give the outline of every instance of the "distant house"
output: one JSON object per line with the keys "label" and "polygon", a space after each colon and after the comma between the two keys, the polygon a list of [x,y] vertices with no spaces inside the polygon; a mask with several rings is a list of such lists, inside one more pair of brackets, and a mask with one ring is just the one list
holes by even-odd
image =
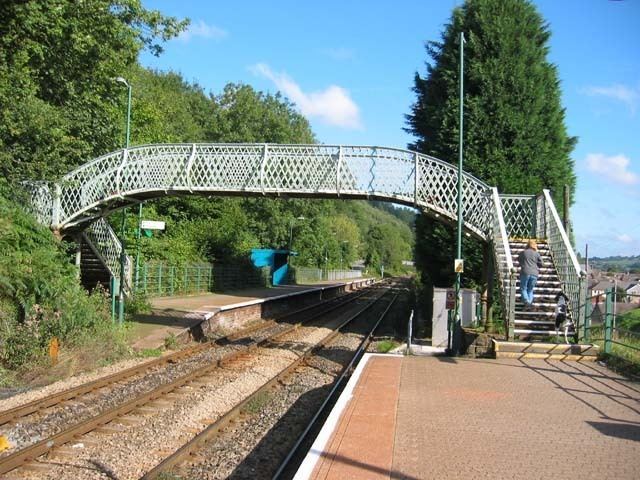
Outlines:
{"label": "distant house", "polygon": [[627,295],[627,302],[636,304],[640,304],[640,282],[636,283],[634,283],[629,286],[626,290],[625,292]]}
{"label": "distant house", "polygon": [[597,304],[603,302],[605,299],[605,291],[614,287],[614,283],[609,280],[601,280],[594,284],[590,288],[590,294],[587,296],[591,297],[593,303]]}

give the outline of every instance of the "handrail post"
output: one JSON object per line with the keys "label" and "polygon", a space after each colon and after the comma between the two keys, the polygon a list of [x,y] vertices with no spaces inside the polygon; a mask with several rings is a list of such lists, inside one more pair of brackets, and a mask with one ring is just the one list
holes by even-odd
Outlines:
{"label": "handrail post", "polygon": [[612,305],[612,300],[613,296],[611,287],[605,291],[606,298],[605,301],[605,318],[604,341],[604,352],[608,354],[611,353],[612,347],[612,323],[613,318]]}
{"label": "handrail post", "polygon": [[591,299],[585,298],[584,313],[583,333],[582,337],[582,341],[586,343],[590,342],[591,317],[592,313],[592,308]]}
{"label": "handrail post", "polygon": [[52,208],[52,221],[51,230],[55,231],[59,230],[60,226],[61,208],[61,202],[62,190],[60,185],[57,182],[54,186],[54,192]]}
{"label": "handrail post", "polygon": [[418,202],[419,182],[419,155],[417,151],[414,154],[414,208],[418,208]]}
{"label": "handrail post", "polygon": [[343,161],[343,149],[341,145],[338,148],[338,156],[336,168],[336,191],[338,198],[340,195],[340,178],[341,168]]}
{"label": "handrail post", "polygon": [[577,333],[579,332],[581,327],[582,327],[584,331],[584,326],[586,322],[586,315],[587,313],[586,306],[588,302],[587,299],[587,283],[586,272],[582,271],[579,277],[579,299],[584,302],[586,308],[580,308],[580,302],[578,302],[576,332]]}
{"label": "handrail post", "polygon": [[509,294],[508,311],[506,317],[508,320],[507,335],[507,339],[510,341],[514,339],[515,335],[515,312],[516,290],[515,270],[516,269],[512,268],[509,275]]}

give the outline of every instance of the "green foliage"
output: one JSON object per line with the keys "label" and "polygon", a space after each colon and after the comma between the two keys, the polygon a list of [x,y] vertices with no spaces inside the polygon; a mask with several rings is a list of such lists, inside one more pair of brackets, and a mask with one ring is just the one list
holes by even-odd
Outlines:
{"label": "green foliage", "polygon": [[386,353],[392,350],[398,346],[399,344],[396,342],[392,340],[384,340],[376,343],[376,348],[377,352],[382,353]]}
{"label": "green foliage", "polygon": [[155,348],[157,349],[146,348],[148,349],[143,349],[138,352],[137,351],[137,356],[141,358],[147,358],[158,357],[162,355],[162,350]]}
{"label": "green foliage", "polygon": [[177,349],[178,345],[178,341],[176,336],[172,333],[171,334],[167,336],[164,340],[164,345],[165,349],[169,350],[173,350]]}
{"label": "green foliage", "polygon": [[0,7],[0,24],[3,30],[0,38],[0,108],[0,173],[6,178],[51,179],[68,171],[85,160],[115,149],[122,142],[124,125],[122,114],[127,99],[122,85],[115,82],[112,78],[125,75],[135,63],[140,49],[147,48],[157,55],[162,50],[158,42],[174,37],[188,24],[144,8],[140,0],[97,0],[85,1],[49,0],[41,2],[26,2],[19,0],[5,0]]}
{"label": "green foliage", "polygon": [[271,392],[267,391],[260,391],[248,401],[242,409],[242,413],[249,414],[256,414],[260,412],[271,400],[272,396]]}
{"label": "green foliage", "polygon": [[636,256],[614,256],[601,258],[597,257],[590,258],[589,261],[590,266],[610,272],[619,272],[640,273],[640,255]]}
{"label": "green foliage", "polygon": [[[417,138],[410,147],[453,163],[457,163],[459,130],[459,32],[465,33],[464,146],[464,169],[489,184],[497,186],[501,193],[538,194],[544,187],[554,191],[557,208],[562,209],[562,186],[567,183],[575,192],[575,175],[570,154],[577,140],[567,135],[556,67],[547,60],[550,32],[534,6],[528,0],[467,0],[462,6],[454,9],[450,22],[445,27],[440,41],[429,41],[426,46],[429,58],[426,77],[415,74],[414,88],[417,98],[407,118],[407,131]],[[442,226],[430,219],[422,218],[417,229],[417,258],[426,282],[440,286],[451,285],[455,244],[452,227]],[[480,247],[476,242],[464,241],[465,277],[479,283]]]}
{"label": "green foliage", "polygon": [[4,253],[0,257],[0,365],[13,370],[44,355],[51,337],[58,337],[63,345],[72,346],[86,331],[107,333],[111,328],[107,299],[102,291],[96,290],[90,295],[83,290],[78,281],[75,268],[59,243],[55,241],[50,231],[36,223],[34,219],[19,208],[9,197],[9,187],[2,181],[0,187],[0,251]]}

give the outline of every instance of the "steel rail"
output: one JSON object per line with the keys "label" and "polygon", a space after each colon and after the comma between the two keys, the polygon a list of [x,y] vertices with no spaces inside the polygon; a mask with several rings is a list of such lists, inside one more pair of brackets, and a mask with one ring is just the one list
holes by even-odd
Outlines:
{"label": "steel rail", "polygon": [[275,474],[272,476],[272,480],[277,480],[289,467],[292,460],[298,453],[301,446],[306,439],[308,435],[333,398],[335,394],[344,382],[347,377],[351,375],[354,365],[359,361],[370,344],[373,336],[382,321],[397,299],[400,294],[396,294],[370,331],[362,341],[348,365],[342,371],[339,378],[335,381],[333,386],[323,402],[307,425],[305,429],[299,436],[289,453],[281,463]]}
{"label": "steel rail", "polygon": [[[287,376],[300,366],[315,350],[314,346],[301,354],[299,358],[286,367],[259,388],[252,394],[238,403],[230,410],[225,414],[198,434],[151,470],[142,476],[140,480],[152,480],[157,478],[163,473],[182,462],[184,459],[188,457],[202,445],[208,442],[212,439],[227,425],[240,414],[243,408],[252,400]],[[378,296],[371,302],[343,322],[330,333],[321,340],[317,345],[323,344],[333,338],[339,333],[338,331],[358,317],[384,297],[389,292],[385,292]]]}
{"label": "steel rail", "polygon": [[161,385],[129,401],[102,412],[98,415],[74,425],[50,437],[44,439],[14,453],[0,458],[0,474],[6,473],[48,452],[54,448],[59,447],[128,413],[145,404],[160,398],[190,382],[194,381],[233,360],[243,354],[269,342],[298,328],[301,324],[319,317],[359,298],[370,290],[366,288],[361,292],[355,292],[357,295],[348,295],[344,302],[334,305],[329,309],[315,314],[301,322],[290,325],[286,328],[264,339],[240,346],[237,350],[219,359],[213,364],[197,369],[184,375],[169,383]]}
{"label": "steel rail", "polygon": [[234,341],[260,329],[268,329],[274,321],[281,321],[287,318],[292,317],[316,308],[325,306],[348,299],[352,295],[361,292],[350,292],[345,295],[341,295],[276,317],[272,320],[262,324],[251,326],[218,339],[212,342],[208,342],[176,352],[148,362],[121,371],[40,399],[0,412],[0,426],[17,419],[31,414],[43,409],[51,407],[63,402],[110,385],[117,383],[154,368],[163,366],[168,363],[174,363],[183,359],[188,358],[210,349],[218,348],[225,343]]}

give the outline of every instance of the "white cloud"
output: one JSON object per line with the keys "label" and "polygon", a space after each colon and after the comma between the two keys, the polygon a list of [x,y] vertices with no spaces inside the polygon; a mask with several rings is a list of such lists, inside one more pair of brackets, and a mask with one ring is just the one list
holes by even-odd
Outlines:
{"label": "white cloud", "polygon": [[187,42],[196,37],[219,40],[228,36],[228,32],[216,26],[206,24],[203,20],[199,20],[191,24],[188,29],[181,33],[177,38],[179,41]]}
{"label": "white cloud", "polygon": [[633,238],[630,235],[626,234],[622,234],[617,236],[617,240],[624,243],[629,243],[633,242]]}
{"label": "white cloud", "polygon": [[615,84],[613,85],[604,87],[598,86],[590,86],[580,90],[585,94],[591,96],[604,96],[624,103],[630,110],[632,114],[635,114],[636,109],[640,100],[640,88],[635,89],[621,84]]}
{"label": "white cloud", "polygon": [[603,176],[619,184],[630,185],[636,184],[640,181],[640,177],[635,173],[628,170],[631,162],[629,158],[621,154],[609,157],[600,153],[589,153],[586,158],[586,165],[588,170],[592,172]]}
{"label": "white cloud", "polygon": [[330,48],[322,49],[321,53],[335,60],[340,61],[347,61],[355,59],[355,51],[352,49],[341,47],[337,48]]}
{"label": "white cloud", "polygon": [[350,97],[349,92],[340,86],[332,85],[321,91],[305,93],[298,84],[286,74],[273,72],[268,65],[261,63],[251,67],[251,71],[272,81],[289,99],[295,103],[303,115],[310,118],[316,117],[327,124],[350,129],[363,129],[358,106]]}

